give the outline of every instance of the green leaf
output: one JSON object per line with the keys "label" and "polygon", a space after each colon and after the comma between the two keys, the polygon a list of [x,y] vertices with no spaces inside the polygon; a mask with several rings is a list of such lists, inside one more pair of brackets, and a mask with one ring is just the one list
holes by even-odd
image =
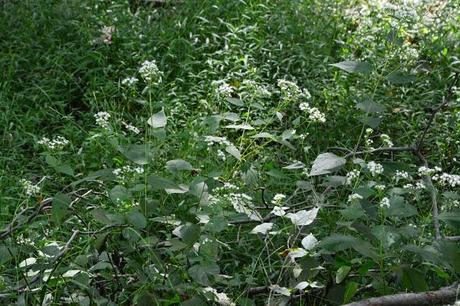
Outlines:
{"label": "green leaf", "polygon": [[360,122],[374,129],[378,127],[379,126],[381,122],[381,118],[377,117],[368,116],[366,115],[362,115],[364,116],[359,116],[358,118]]}
{"label": "green leaf", "polygon": [[355,282],[348,282],[345,289],[344,298],[343,303],[346,304],[351,301],[351,300],[357,292],[358,288],[359,288],[359,284]]}
{"label": "green leaf", "polygon": [[403,217],[409,217],[417,214],[417,211],[415,207],[410,204],[406,203],[405,202],[404,198],[400,196],[394,196],[390,197],[390,206],[387,211],[388,216]]}
{"label": "green leaf", "polygon": [[366,113],[381,113],[385,111],[385,107],[384,107],[381,105],[369,100],[368,100],[356,104],[356,107]]}
{"label": "green leaf", "polygon": [[154,190],[160,190],[168,188],[172,188],[176,187],[176,184],[172,181],[168,179],[158,176],[154,175],[150,175],[147,180],[149,184],[152,188]]}
{"label": "green leaf", "polygon": [[333,64],[330,65],[336,67],[345,71],[349,73],[362,73],[366,74],[371,72],[372,68],[372,67],[369,63],[365,62],[351,61],[345,61]]}
{"label": "green leaf", "polygon": [[242,107],[244,106],[244,102],[241,99],[237,98],[228,97],[227,100],[230,103],[236,106]]}
{"label": "green leaf", "polygon": [[205,286],[210,286],[211,284],[211,280],[210,278],[220,273],[220,269],[219,267],[215,262],[211,261],[207,261],[200,264],[195,265],[188,269],[188,272],[192,279],[198,283]]}
{"label": "green leaf", "polygon": [[403,287],[412,291],[419,292],[427,291],[428,290],[428,286],[425,279],[425,275],[418,270],[412,268],[404,267],[402,269],[402,283]]}
{"label": "green leaf", "polygon": [[373,259],[377,259],[378,255],[375,251],[370,243],[366,241],[353,237],[353,236],[337,234],[334,234],[328,237],[327,237],[320,242],[318,246],[326,250],[333,251],[339,251],[351,248],[355,249],[356,251],[365,256]]}
{"label": "green leaf", "polygon": [[74,176],[74,171],[72,167],[68,164],[63,163],[54,157],[50,155],[46,155],[45,160],[49,166],[50,165],[55,171],[71,176]]}
{"label": "green leaf", "polygon": [[169,171],[174,172],[184,170],[189,171],[193,170],[193,169],[192,165],[188,162],[184,160],[180,159],[175,159],[177,160],[171,160],[166,163],[166,167]]}
{"label": "green leaf", "polygon": [[416,80],[416,76],[407,74],[400,71],[396,71],[388,75],[387,79],[390,83],[397,84],[405,84],[413,82]]}
{"label": "green leaf", "polygon": [[143,165],[148,164],[151,159],[153,158],[153,154],[152,149],[149,145],[143,144],[129,144],[131,145],[123,146],[119,146],[118,149],[124,156],[135,163],[139,165]]}
{"label": "green leaf", "polygon": [[138,229],[142,229],[146,227],[147,223],[147,221],[144,215],[138,211],[136,209],[135,211],[131,211],[127,216],[127,220],[129,224],[131,224],[134,228]]}
{"label": "green leaf", "polygon": [[336,170],[344,165],[345,165],[346,161],[344,158],[339,157],[332,153],[323,153],[319,155],[318,156],[314,161],[309,175],[314,176],[331,173],[332,171]]}
{"label": "green leaf", "polygon": [[241,124],[237,125],[231,124],[233,125],[229,125],[225,126],[225,128],[239,130],[254,130],[254,127],[250,126],[252,125],[246,124]]}
{"label": "green leaf", "polygon": [[345,219],[351,220],[355,220],[365,216],[365,212],[364,210],[359,203],[354,203],[350,205],[347,208],[340,210],[340,212]]}
{"label": "green leaf", "polygon": [[337,271],[335,279],[336,283],[339,284],[344,280],[351,270],[351,267],[349,266],[341,266]]}
{"label": "green leaf", "polygon": [[52,218],[55,222],[59,222],[64,220],[64,219],[68,214],[69,213],[68,208],[71,202],[71,200],[69,196],[65,194],[59,193],[53,197],[52,206]]}
{"label": "green leaf", "polygon": [[237,160],[241,160],[241,154],[239,150],[232,144],[230,145],[229,145],[225,148],[226,152],[227,152],[237,159]]}
{"label": "green leaf", "polygon": [[108,218],[106,211],[100,208],[97,208],[93,210],[92,209],[91,214],[95,220],[103,224],[107,224],[106,225],[114,223]]}
{"label": "green leaf", "polygon": [[182,241],[188,245],[192,245],[197,241],[199,240],[201,233],[201,229],[199,225],[195,224],[188,224],[190,225],[186,225],[181,229]]}
{"label": "green leaf", "polygon": [[162,128],[166,126],[167,122],[167,118],[163,107],[162,110],[157,113],[152,115],[148,120],[147,122],[151,127],[156,128]]}
{"label": "green leaf", "polygon": [[119,185],[117,185],[109,191],[109,196],[113,203],[115,203],[115,204],[121,201],[122,202],[128,200],[132,198],[132,194],[131,193],[128,189],[123,186]]}
{"label": "green leaf", "polygon": [[460,228],[460,209],[458,209],[448,212],[443,212],[439,214],[439,219],[454,227],[459,228]]}

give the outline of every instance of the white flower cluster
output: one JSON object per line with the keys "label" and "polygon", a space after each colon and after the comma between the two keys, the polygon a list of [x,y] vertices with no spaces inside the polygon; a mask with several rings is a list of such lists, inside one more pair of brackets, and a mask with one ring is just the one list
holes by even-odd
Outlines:
{"label": "white flower cluster", "polygon": [[[243,80],[241,88],[247,91],[248,92],[247,94],[249,94],[257,98],[267,98],[271,97],[272,93],[270,91],[266,86],[258,84],[258,83],[252,80]],[[243,93],[244,96],[246,93]]]}
{"label": "white flower cluster", "polygon": [[314,107],[310,107],[310,106],[307,102],[303,102],[299,104],[299,106],[300,110],[305,111],[309,113],[309,119],[314,122],[319,122],[324,123],[326,120],[324,113],[320,112],[318,108]]}
{"label": "white flower cluster", "polygon": [[275,205],[281,205],[282,202],[286,199],[286,195],[278,193],[278,194],[275,195],[272,200],[271,203]]}
{"label": "white flower cluster", "polygon": [[142,77],[144,79],[148,82],[150,83],[157,84],[161,83],[162,81],[163,72],[159,70],[155,60],[150,61],[146,60],[147,61],[144,61],[139,69],[139,73]]}
{"label": "white flower cluster", "polygon": [[228,141],[226,137],[210,136],[205,136],[204,142],[205,141],[207,144],[209,148],[215,144],[221,145],[225,145],[227,146],[232,144]]}
{"label": "white flower cluster", "polygon": [[389,208],[390,206],[390,200],[386,197],[384,197],[380,202],[379,206],[382,208],[386,208],[384,207]]}
{"label": "white flower cluster", "polygon": [[46,146],[48,149],[55,150],[59,150],[66,146],[69,142],[67,139],[61,136],[57,136],[52,139],[46,138],[48,137],[44,137],[36,143]]}
{"label": "white flower cluster", "polygon": [[391,138],[386,134],[381,134],[380,137],[381,140],[386,147],[393,147],[394,144],[393,143],[391,140]]}
{"label": "white flower cluster", "polygon": [[418,168],[418,174],[421,176],[430,176],[434,174],[442,171],[442,169],[441,168],[437,166],[433,168],[429,168],[424,166],[422,166]]}
{"label": "white flower cluster", "polygon": [[225,293],[221,292],[220,293],[215,289],[211,287],[207,287],[203,289],[204,294],[205,293],[209,292],[212,293],[214,295],[215,303],[216,301],[219,305],[226,306],[235,306],[236,304],[230,300],[230,298]]}
{"label": "white flower cluster", "polygon": [[426,188],[426,187],[423,181],[419,180],[415,182],[415,184],[408,183],[403,186],[404,189],[415,190],[421,190]]}
{"label": "white flower cluster", "polygon": [[108,112],[99,112],[94,115],[96,122],[96,124],[105,129],[108,129],[109,125],[109,120],[111,116]]}
{"label": "white flower cluster", "polygon": [[16,241],[18,244],[34,246],[35,245],[34,241],[30,238],[28,238],[24,237],[22,233],[21,234],[17,236]]}
{"label": "white flower cluster", "polygon": [[401,180],[406,179],[406,180],[411,179],[411,177],[408,172],[404,171],[397,170],[394,177],[396,181],[397,180]]}
{"label": "white flower cluster", "polygon": [[460,175],[451,174],[445,173],[441,173],[443,174],[436,174],[431,178],[435,181],[444,186],[449,186],[453,188],[459,186],[460,186]]}
{"label": "white flower cluster", "polygon": [[41,188],[37,185],[34,185],[32,182],[25,179],[21,179],[20,182],[27,196],[33,196],[38,194],[41,192]]}
{"label": "white flower cluster", "polygon": [[128,77],[124,79],[121,82],[122,85],[130,87],[135,85],[138,81],[139,80],[135,77]]}
{"label": "white flower cluster", "polygon": [[371,172],[372,176],[377,176],[375,175],[382,174],[384,170],[384,169],[382,165],[373,161],[371,161],[367,163],[367,167],[370,172]]}
{"label": "white flower cluster", "polygon": [[373,142],[373,141],[370,137],[370,136],[373,132],[373,129],[371,128],[367,128],[365,131],[364,140],[365,138],[365,145],[370,149],[374,149],[372,148]]}
{"label": "white flower cluster", "polygon": [[281,93],[284,100],[291,100],[304,98],[308,99],[312,98],[310,92],[306,89],[300,89],[296,83],[282,79],[279,79],[277,83],[278,87],[281,89]]}
{"label": "white flower cluster", "polygon": [[354,202],[362,199],[364,198],[360,195],[356,193],[354,193],[348,196],[348,202]]}
{"label": "white flower cluster", "polygon": [[132,132],[137,135],[138,134],[140,133],[139,127],[138,129],[137,127],[133,125],[128,123],[122,122],[122,123],[127,130]]}
{"label": "white flower cluster", "polygon": [[379,191],[384,191],[386,187],[386,186],[382,184],[378,184],[373,187]]}
{"label": "white flower cluster", "polygon": [[101,38],[104,44],[110,45],[112,42],[112,35],[115,31],[115,26],[104,26],[101,30]]}
{"label": "white flower cluster", "polygon": [[251,220],[255,220],[259,221],[263,219],[258,212],[254,208],[252,202],[253,198],[244,193],[239,192],[239,189],[236,185],[226,182],[223,186],[214,188],[213,193],[215,195],[210,195],[208,199],[210,205],[215,205],[223,202],[225,203],[229,203],[232,205],[236,212],[246,214]]}
{"label": "white flower cluster", "polygon": [[121,168],[114,169],[112,172],[118,179],[123,180],[124,180],[129,176],[133,174],[141,174],[145,171],[144,170],[142,167],[135,167],[135,168],[128,165],[126,166],[124,166]]}
{"label": "white flower cluster", "polygon": [[346,183],[347,185],[351,185],[355,179],[359,177],[360,175],[360,171],[356,169],[353,170],[347,173],[346,178]]}
{"label": "white flower cluster", "polygon": [[225,80],[217,80],[219,81],[215,81],[211,82],[211,86],[215,88],[215,92],[216,96],[221,97],[231,97],[234,92],[235,92],[235,88],[227,83]]}

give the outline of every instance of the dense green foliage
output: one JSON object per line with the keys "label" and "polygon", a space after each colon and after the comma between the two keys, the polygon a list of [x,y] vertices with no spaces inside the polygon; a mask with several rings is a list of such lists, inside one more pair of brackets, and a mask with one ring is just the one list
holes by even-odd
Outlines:
{"label": "dense green foliage", "polygon": [[455,282],[460,276],[460,175],[460,92],[456,89],[460,67],[460,5],[455,1],[227,0],[170,2],[87,0],[0,0],[0,300],[1,304],[38,305],[215,305],[335,305],[396,292],[433,290]]}

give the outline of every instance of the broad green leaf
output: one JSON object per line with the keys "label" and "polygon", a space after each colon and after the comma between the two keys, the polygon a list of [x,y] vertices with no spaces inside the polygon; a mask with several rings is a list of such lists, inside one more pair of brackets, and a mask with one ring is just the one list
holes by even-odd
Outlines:
{"label": "broad green leaf", "polygon": [[59,222],[64,220],[64,219],[68,214],[69,213],[68,208],[71,202],[71,200],[69,196],[65,194],[59,193],[53,197],[52,206],[52,218],[55,222]]}
{"label": "broad green leaf", "polygon": [[188,162],[184,160],[180,159],[175,159],[177,160],[171,160],[166,163],[166,168],[170,171],[172,172],[184,170],[189,171],[193,170],[193,169],[192,165]]}
{"label": "broad green leaf", "polygon": [[426,291],[428,290],[428,286],[425,280],[425,275],[418,270],[412,268],[404,267],[402,269],[402,285],[407,289],[412,290],[410,291],[421,292]]}
{"label": "broad green leaf", "polygon": [[267,132],[263,132],[259,133],[255,135],[251,136],[251,138],[269,138],[274,139],[275,137],[275,136]]}
{"label": "broad green leaf", "polygon": [[197,241],[199,240],[201,232],[201,229],[199,225],[195,224],[188,224],[190,225],[186,225],[181,228],[181,235],[182,241],[188,245],[192,245]]}
{"label": "broad green leaf", "polygon": [[385,107],[384,107],[381,105],[369,100],[367,100],[356,104],[356,107],[366,113],[381,113],[385,111]]}
{"label": "broad green leaf", "polygon": [[177,186],[176,185],[173,181],[169,180],[169,179],[154,175],[152,175],[147,178],[148,182],[154,191],[155,190],[160,190],[168,188],[174,188]]}
{"label": "broad green leaf", "polygon": [[220,273],[220,269],[219,267],[215,262],[211,261],[207,261],[200,264],[195,265],[188,269],[188,272],[190,276],[191,276],[193,280],[202,285],[207,286],[211,285],[212,282],[211,277],[212,277]]}
{"label": "broad green leaf", "polygon": [[439,219],[454,227],[459,228],[460,228],[460,209],[455,209],[457,210],[447,211],[443,212],[439,214]]}
{"label": "broad green leaf", "polygon": [[388,216],[403,217],[409,217],[417,214],[417,211],[415,207],[410,204],[405,202],[404,198],[400,196],[394,196],[390,197],[390,206],[387,211]]}
{"label": "broad green leaf", "polygon": [[335,279],[336,283],[339,284],[344,280],[351,270],[351,267],[349,266],[341,266],[337,271]]}
{"label": "broad green leaf", "polygon": [[398,71],[394,71],[396,72],[391,73],[387,78],[388,81],[394,84],[406,84],[414,82],[416,80],[416,76],[404,73],[405,72]]}
{"label": "broad green leaf", "polygon": [[230,103],[236,106],[242,107],[243,105],[244,107],[244,103],[241,99],[229,97],[228,96],[227,101]]}
{"label": "broad green leaf", "polygon": [[123,146],[119,146],[118,149],[124,156],[135,163],[139,165],[143,165],[148,164],[149,161],[153,158],[153,154],[152,149],[149,145],[143,144],[129,144],[131,145]]}
{"label": "broad green leaf", "polygon": [[336,155],[332,153],[321,153],[315,160],[312,167],[309,175],[314,176],[331,173],[332,171],[336,170],[344,165],[345,165],[346,161],[344,158],[339,157]]}
{"label": "broad green leaf", "polygon": [[163,189],[169,194],[180,194],[187,193],[189,191],[189,187],[188,186],[183,184],[180,184],[174,187],[168,188]]}
{"label": "broad green leaf", "polygon": [[381,122],[381,118],[371,116],[363,115],[358,117],[358,120],[362,123],[369,126],[374,129],[378,127],[379,126]]}
{"label": "broad green leaf", "polygon": [[372,68],[372,67],[369,63],[365,62],[351,61],[345,61],[333,64],[330,65],[336,67],[345,71],[349,73],[364,73],[366,74],[371,72]]}
{"label": "broad green leaf", "polygon": [[377,254],[373,249],[372,245],[368,242],[354,237],[353,236],[337,234],[334,234],[325,238],[319,243],[319,247],[331,251],[339,251],[347,249],[352,248],[363,255],[374,259],[379,258]]}
{"label": "broad green leaf", "polygon": [[305,164],[299,161],[295,162],[287,166],[283,167],[283,169],[292,170],[301,169],[305,168]]}
{"label": "broad green leaf", "polygon": [[237,160],[241,160],[241,154],[239,150],[232,144],[226,147],[225,150],[227,152],[237,159]]}
{"label": "broad green leaf", "polygon": [[231,124],[233,125],[228,125],[224,127],[228,129],[243,130],[254,130],[254,129],[251,125],[247,124],[241,124],[237,125]]}
{"label": "broad green leaf", "polygon": [[138,211],[134,210],[135,211],[131,211],[127,216],[127,219],[128,223],[132,225],[133,227],[137,229],[141,229],[145,228],[147,224],[147,220],[143,214]]}
{"label": "broad green leaf", "polygon": [[364,210],[361,206],[360,203],[353,203],[344,209],[340,210],[340,212],[345,219],[351,220],[355,220],[365,216],[366,214]]}
{"label": "broad green leaf", "polygon": [[162,128],[166,126],[167,122],[167,118],[163,107],[162,110],[159,112],[154,114],[149,118],[147,122],[151,127],[156,128]]}
{"label": "broad green leaf", "polygon": [[347,283],[345,290],[343,303],[345,304],[351,301],[351,300],[357,292],[359,285],[358,283],[352,281]]}
{"label": "broad green leaf", "polygon": [[131,193],[126,187],[119,185],[118,185],[114,187],[109,191],[109,196],[113,203],[123,202],[132,198],[132,194]]}

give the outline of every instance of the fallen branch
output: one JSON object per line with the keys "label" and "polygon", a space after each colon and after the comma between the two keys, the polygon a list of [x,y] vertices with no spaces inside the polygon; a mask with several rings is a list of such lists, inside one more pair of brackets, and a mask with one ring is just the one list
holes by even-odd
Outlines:
{"label": "fallen branch", "polygon": [[345,306],[392,306],[409,305],[413,306],[420,305],[446,305],[454,303],[456,300],[458,288],[458,284],[455,283],[447,287],[442,288],[438,290],[418,293],[403,293],[372,298],[344,305]]}

